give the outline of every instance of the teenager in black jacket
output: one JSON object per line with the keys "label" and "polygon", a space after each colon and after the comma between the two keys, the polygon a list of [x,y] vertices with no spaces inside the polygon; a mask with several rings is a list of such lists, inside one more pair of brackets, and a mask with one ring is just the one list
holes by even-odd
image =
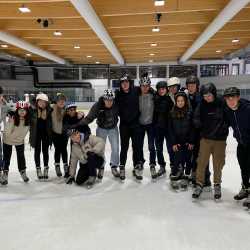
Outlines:
{"label": "teenager in black jacket", "polygon": [[178,180],[182,179],[181,183],[181,187],[186,189],[188,185],[188,180],[191,172],[192,166],[191,160],[192,156],[192,152],[194,147],[194,131],[192,119],[192,112],[189,106],[187,95],[183,92],[178,92],[175,96],[175,105],[170,113],[169,120],[169,136],[170,140],[174,153],[174,165],[171,172],[170,177],[172,184],[173,188],[179,188]]}
{"label": "teenager in black jacket", "polygon": [[239,193],[233,197],[236,200],[241,200],[247,198],[242,205],[250,208],[250,101],[240,98],[240,91],[237,87],[232,87],[225,90],[224,95],[227,104],[226,111],[226,116],[230,126],[232,127],[234,132],[234,136],[238,142],[237,151],[237,157],[241,170],[242,183],[242,187]]}
{"label": "teenager in black jacket", "polygon": [[203,187],[205,178],[205,170],[209,160],[211,154],[213,156],[214,182],[214,199],[221,199],[221,188],[222,170],[225,163],[225,157],[226,141],[228,134],[228,126],[226,122],[225,114],[224,109],[224,101],[222,97],[217,96],[217,91],[215,86],[212,82],[201,86],[201,94],[203,99],[197,108],[194,115],[194,124],[196,128],[200,129],[201,133],[201,138],[196,180],[197,184],[193,194],[193,198],[198,198],[202,192]]}
{"label": "teenager in black jacket", "polygon": [[166,142],[166,144],[170,160],[170,166],[172,166],[174,161],[173,158],[173,152],[171,148],[171,144],[169,142],[168,124],[169,114],[173,106],[173,103],[170,97],[168,96],[167,91],[167,82],[163,81],[161,81],[156,84],[157,92],[155,96],[154,109],[154,115],[153,122],[155,127],[156,139],[155,137],[156,143],[156,148],[158,163],[160,166],[160,168],[157,174],[159,178],[160,177],[166,173],[166,163],[163,155],[163,151],[164,139]]}
{"label": "teenager in black jacket", "polygon": [[120,156],[120,177],[121,181],[125,181],[125,167],[127,159],[127,155],[129,144],[130,137],[132,141],[133,157],[133,163],[136,173],[142,170],[142,163],[143,159],[141,159],[140,152],[140,145],[138,136],[139,130],[139,118],[140,114],[139,109],[139,89],[134,87],[127,74],[120,79],[120,89],[116,91],[116,95],[115,102],[118,104],[120,121],[120,128],[119,126],[120,132],[121,147]]}

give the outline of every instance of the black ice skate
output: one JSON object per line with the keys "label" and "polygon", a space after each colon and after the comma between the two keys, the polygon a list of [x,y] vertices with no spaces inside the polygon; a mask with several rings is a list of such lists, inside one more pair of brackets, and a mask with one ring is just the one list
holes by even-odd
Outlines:
{"label": "black ice skate", "polygon": [[250,209],[250,188],[247,189],[248,196],[244,202],[243,203],[243,207],[245,207],[249,209]]}
{"label": "black ice skate", "polygon": [[8,171],[3,171],[2,180],[1,184],[5,186],[8,185]]}
{"label": "black ice skate", "polygon": [[111,167],[111,171],[112,175],[116,178],[119,178],[120,176],[120,174],[117,168],[117,166],[113,166]]}
{"label": "black ice skate", "polygon": [[125,173],[125,166],[122,166],[121,164],[120,169],[120,179],[123,183],[124,182],[126,178]]}
{"label": "black ice skate", "polygon": [[157,173],[157,177],[161,177],[165,176],[166,172],[165,166],[161,165],[159,171]]}
{"label": "black ice skate", "polygon": [[192,197],[195,201],[196,200],[199,199],[199,198],[202,193],[203,189],[201,185],[197,184],[196,185],[196,186],[193,192]]}
{"label": "black ice skate", "polygon": [[64,178],[68,178],[69,176],[69,167],[67,163],[64,163],[63,167],[64,165]]}
{"label": "black ice skate", "polygon": [[24,182],[27,182],[25,183],[29,182],[29,179],[26,174],[26,170],[22,170],[24,171],[20,171],[20,174]]}
{"label": "black ice skate", "polygon": [[102,181],[104,174],[104,167],[102,167],[98,169],[97,177],[99,181]]}
{"label": "black ice skate", "polygon": [[48,180],[49,176],[48,175],[49,167],[47,166],[44,167],[44,171],[43,178],[46,180]]}
{"label": "black ice skate", "polygon": [[40,180],[44,179],[43,178],[43,175],[40,167],[37,167],[36,170],[37,174],[37,178]]}
{"label": "black ice skate", "polygon": [[234,200],[238,200],[236,201],[242,200],[248,197],[248,193],[246,188],[243,184],[242,187],[238,194],[234,196]]}
{"label": "black ice skate", "polygon": [[55,169],[57,177],[62,177],[62,173],[60,167],[60,163],[55,163]]}
{"label": "black ice skate", "polygon": [[221,193],[221,185],[219,184],[214,184],[214,199],[217,200],[221,199],[222,194]]}
{"label": "black ice skate", "polygon": [[185,191],[186,190],[188,189],[189,181],[189,176],[184,175],[181,180],[180,183],[180,188]]}
{"label": "black ice skate", "polygon": [[150,166],[150,171],[152,180],[155,181],[158,176],[156,170],[155,166],[156,165],[152,164]]}
{"label": "black ice skate", "polygon": [[70,176],[66,179],[66,184],[71,184],[75,181],[74,177]]}
{"label": "black ice skate", "polygon": [[205,181],[205,182],[203,186],[204,193],[205,192],[211,192],[212,190],[212,184],[210,180],[209,180]]}
{"label": "black ice skate", "polygon": [[133,169],[133,174],[137,181],[142,181],[143,179],[143,168],[141,164],[137,164],[139,165],[136,165],[134,171]]}

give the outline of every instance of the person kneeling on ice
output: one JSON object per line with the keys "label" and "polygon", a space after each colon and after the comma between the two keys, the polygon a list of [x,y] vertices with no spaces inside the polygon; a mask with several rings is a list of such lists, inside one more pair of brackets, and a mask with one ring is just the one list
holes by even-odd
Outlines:
{"label": "person kneeling on ice", "polygon": [[178,92],[175,96],[175,105],[170,113],[169,122],[170,140],[174,153],[174,165],[172,171],[170,175],[171,185],[174,189],[179,189],[179,185],[178,181],[181,180],[180,185],[182,189],[187,189],[192,167],[192,161],[191,163],[193,149],[194,145],[195,136],[192,119],[192,112],[189,106],[187,95],[183,92]]}
{"label": "person kneeling on ice", "polygon": [[[71,184],[74,180],[78,185],[85,184],[89,187],[93,186],[95,182],[97,173],[97,169],[101,168],[103,164],[104,160],[104,152],[105,144],[102,138],[86,133],[81,133],[76,129],[72,129],[67,132],[73,142],[70,160],[70,164],[69,173],[70,175],[66,181],[67,184]],[[80,163],[80,167],[77,174],[76,178],[75,178],[77,167],[78,162]]]}
{"label": "person kneeling on ice", "polygon": [[203,190],[203,186],[205,181],[205,171],[211,155],[213,156],[214,188],[214,196],[215,200],[220,199],[221,197],[221,188],[222,170],[224,166],[225,162],[225,157],[226,141],[228,134],[228,127],[225,116],[224,107],[225,106],[224,101],[222,97],[217,96],[217,89],[213,83],[209,83],[201,86],[201,94],[203,98],[201,102],[197,108],[194,114],[194,123],[195,127],[201,131],[201,137],[196,178],[197,185],[193,192],[192,197],[195,199],[199,198]]}
{"label": "person kneeling on ice", "polygon": [[[109,141],[111,146],[111,156],[110,161],[111,171],[114,177],[119,178],[120,174],[117,169],[119,165],[119,131],[117,126],[118,120],[118,106],[115,101],[115,95],[111,89],[106,89],[103,94],[99,99],[91,108],[87,116],[80,121],[77,126],[90,124],[96,119],[97,126],[96,133],[97,136],[102,138],[106,144],[107,137]],[[98,172],[97,176],[100,181],[103,178],[104,170],[104,165]]]}
{"label": "person kneeling on ice", "polygon": [[15,146],[16,150],[18,168],[21,176],[24,182],[30,181],[26,174],[26,165],[24,153],[24,140],[29,130],[30,121],[29,118],[29,104],[23,101],[16,102],[16,110],[13,117],[9,117],[8,121],[6,124],[3,134],[3,160],[4,164],[3,168],[2,185],[8,185],[8,176],[9,168],[12,152],[12,146]]}
{"label": "person kneeling on ice", "polygon": [[234,136],[238,142],[237,151],[237,156],[239,164],[241,169],[242,185],[240,192],[236,195],[234,197],[235,200],[240,200],[247,199],[243,202],[243,206],[250,208],[250,101],[240,98],[240,90],[235,87],[230,87],[225,90],[224,95],[227,107],[226,108],[226,116],[230,126],[232,127],[234,132]]}

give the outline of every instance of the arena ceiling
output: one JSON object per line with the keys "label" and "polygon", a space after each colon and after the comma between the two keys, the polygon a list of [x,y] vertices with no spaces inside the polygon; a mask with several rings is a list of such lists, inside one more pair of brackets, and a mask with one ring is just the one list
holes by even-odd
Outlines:
{"label": "arena ceiling", "polygon": [[[171,61],[180,59],[196,40],[227,5],[231,1],[227,0],[166,0],[164,6],[156,7],[153,0],[89,0],[90,3],[105,29],[118,54],[122,57],[125,63],[142,63]],[[118,60],[90,26],[73,4],[73,0],[0,0],[0,31],[6,34],[39,48],[71,63],[84,64],[100,63],[105,64],[116,64]],[[246,5],[198,50],[192,55],[190,59],[222,59],[225,55],[247,46],[250,41],[250,4]],[[23,58],[35,61],[49,61],[48,57],[39,55],[28,50],[4,41],[0,40],[0,51]],[[21,7],[28,8],[31,12],[23,13],[18,9]],[[152,29],[158,27],[161,31],[153,33]]]}

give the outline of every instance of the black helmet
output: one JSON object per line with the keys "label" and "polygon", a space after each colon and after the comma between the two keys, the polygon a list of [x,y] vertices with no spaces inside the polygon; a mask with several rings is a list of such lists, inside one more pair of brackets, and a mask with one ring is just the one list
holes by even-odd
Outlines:
{"label": "black helmet", "polygon": [[208,83],[203,85],[202,84],[200,92],[202,96],[210,93],[215,97],[217,96],[217,90],[214,84],[212,83]]}
{"label": "black helmet", "polygon": [[226,89],[225,90],[223,96],[225,97],[236,96],[240,96],[240,89],[239,89],[236,87],[230,87]]}
{"label": "black helmet", "polygon": [[167,88],[167,82],[165,81],[159,81],[156,85],[156,89],[159,90],[161,88]]}
{"label": "black helmet", "polygon": [[187,77],[186,81],[186,85],[191,84],[196,84],[198,87],[200,85],[200,81],[198,77],[194,75],[189,75],[191,76]]}
{"label": "black helmet", "polygon": [[186,93],[184,91],[180,91],[176,93],[174,97],[175,99],[175,100],[180,96],[184,97],[184,98],[187,102],[187,98],[188,98]]}

